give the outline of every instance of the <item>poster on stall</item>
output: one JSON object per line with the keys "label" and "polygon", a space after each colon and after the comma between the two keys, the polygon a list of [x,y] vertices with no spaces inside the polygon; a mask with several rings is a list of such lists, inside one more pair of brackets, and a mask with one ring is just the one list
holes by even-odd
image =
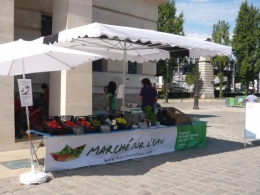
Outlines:
{"label": "poster on stall", "polygon": [[33,105],[32,96],[32,90],[31,79],[18,79],[18,84],[19,92],[21,103],[21,105],[22,107],[31,106]]}
{"label": "poster on stall", "polygon": [[259,139],[260,137],[260,130],[259,126],[260,126],[259,114],[260,108],[260,104],[258,103],[246,103],[246,109],[245,126],[245,139],[248,138]]}
{"label": "poster on stall", "polygon": [[117,95],[117,99],[123,98],[124,89],[124,85],[122,83],[120,86],[119,84]]}
{"label": "poster on stall", "polygon": [[47,138],[46,143],[45,170],[46,172],[59,170],[70,169],[86,166],[105,164],[118,162],[131,159],[140,158],[148,156],[161,154],[174,151],[174,147],[177,134],[177,127],[175,126],[170,128],[152,129],[143,129],[117,132],[113,133],[108,133],[77,136],[59,136]]}

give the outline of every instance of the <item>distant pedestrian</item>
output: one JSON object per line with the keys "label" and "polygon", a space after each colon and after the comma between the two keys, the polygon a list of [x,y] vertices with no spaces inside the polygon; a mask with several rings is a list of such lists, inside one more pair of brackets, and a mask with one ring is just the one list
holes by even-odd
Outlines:
{"label": "distant pedestrian", "polygon": [[255,97],[255,90],[252,90],[252,91],[251,95],[248,95],[244,100],[239,103],[240,104],[244,103],[245,102],[258,102],[257,97],[256,95]]}

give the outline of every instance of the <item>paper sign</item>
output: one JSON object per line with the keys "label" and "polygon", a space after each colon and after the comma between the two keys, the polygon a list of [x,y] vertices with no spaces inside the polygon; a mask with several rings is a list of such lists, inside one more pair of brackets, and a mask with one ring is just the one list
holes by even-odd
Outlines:
{"label": "paper sign", "polygon": [[22,107],[31,106],[33,105],[32,96],[32,90],[31,79],[18,79],[19,94],[20,94],[21,105]]}
{"label": "paper sign", "polygon": [[124,85],[122,83],[121,86],[120,84],[118,88],[117,99],[123,98],[124,89]]}

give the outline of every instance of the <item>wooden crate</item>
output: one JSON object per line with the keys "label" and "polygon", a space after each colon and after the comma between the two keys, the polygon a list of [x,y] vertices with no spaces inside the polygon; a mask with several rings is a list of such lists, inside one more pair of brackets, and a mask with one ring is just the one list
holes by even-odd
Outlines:
{"label": "wooden crate", "polygon": [[189,116],[188,115],[173,107],[165,107],[167,108],[162,108],[167,111],[167,113],[171,118],[175,120],[175,124],[178,125],[188,124],[191,123],[191,120]]}

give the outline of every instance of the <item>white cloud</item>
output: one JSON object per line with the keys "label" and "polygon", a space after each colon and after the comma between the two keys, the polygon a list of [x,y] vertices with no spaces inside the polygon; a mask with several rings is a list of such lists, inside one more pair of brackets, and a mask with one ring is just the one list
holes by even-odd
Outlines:
{"label": "white cloud", "polygon": [[[236,18],[238,14],[241,3],[245,0],[176,0],[176,6],[178,14],[183,11],[185,20],[184,29],[186,36],[194,37],[197,38],[202,39],[210,37],[213,29],[213,25],[218,23],[219,20],[223,20],[231,25],[230,30],[231,37],[233,34],[233,30],[236,24]],[[259,7],[260,5],[260,0],[248,0],[249,6],[252,2],[254,6]]]}
{"label": "white cloud", "polygon": [[186,36],[189,37],[200,39],[204,40],[208,38],[211,38],[211,35],[206,34],[194,33],[187,33]]}

